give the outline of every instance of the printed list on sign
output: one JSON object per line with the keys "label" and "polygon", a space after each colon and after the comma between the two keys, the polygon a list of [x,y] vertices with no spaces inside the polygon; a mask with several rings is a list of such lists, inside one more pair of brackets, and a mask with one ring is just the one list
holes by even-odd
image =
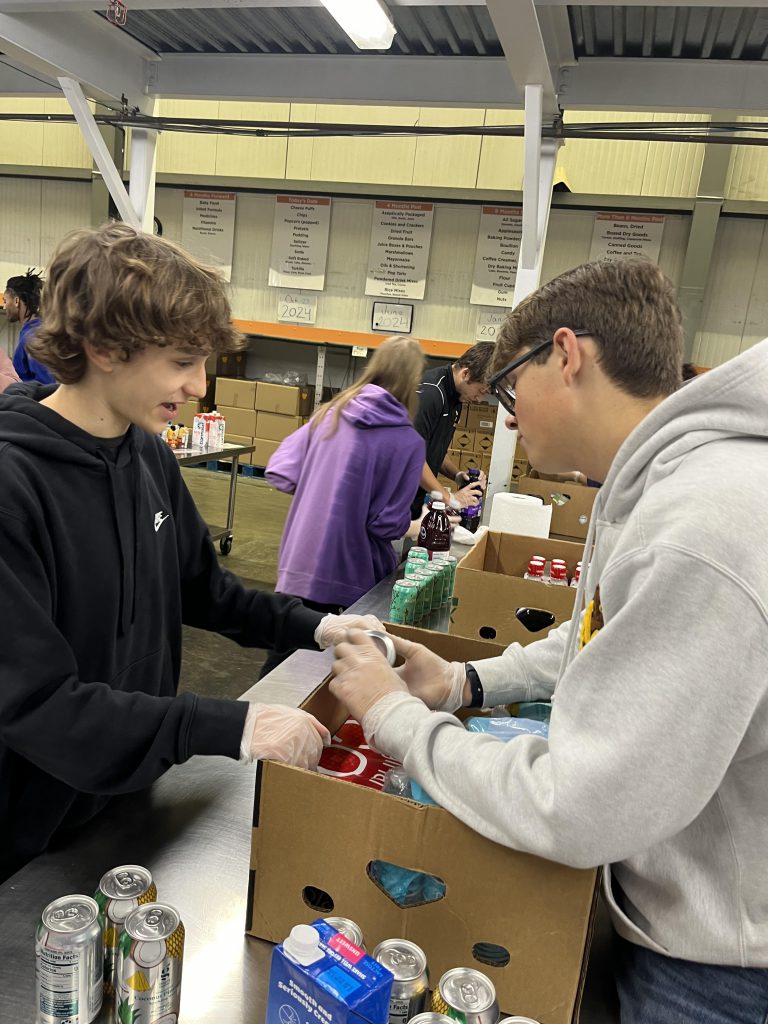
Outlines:
{"label": "printed list on sign", "polygon": [[219,269],[226,281],[231,281],[236,201],[236,194],[196,191],[185,191],[183,202],[182,231],[182,245],[191,253],[206,262],[211,263]]}
{"label": "printed list on sign", "polygon": [[642,257],[658,263],[665,222],[664,215],[625,213],[612,213],[602,212],[595,215],[589,260],[594,261],[602,260],[611,262],[632,257]]}
{"label": "printed list on sign", "polygon": [[433,204],[390,201],[381,200],[374,203],[368,270],[365,293],[374,296],[420,299],[424,297],[432,230]]}
{"label": "printed list on sign", "polygon": [[327,197],[276,195],[272,245],[268,283],[272,287],[297,288],[319,291],[324,290],[330,220],[331,198]]}
{"label": "printed list on sign", "polygon": [[516,207],[483,206],[478,234],[473,282],[470,298],[470,304],[512,308],[515,282],[520,251],[522,228],[522,208]]}

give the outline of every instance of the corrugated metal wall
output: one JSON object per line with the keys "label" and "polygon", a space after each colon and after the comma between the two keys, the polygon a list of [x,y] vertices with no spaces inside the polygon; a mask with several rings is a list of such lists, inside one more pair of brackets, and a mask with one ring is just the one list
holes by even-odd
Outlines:
{"label": "corrugated metal wall", "polygon": [[[768,233],[764,219],[725,216],[721,221],[707,291],[702,327],[695,344],[694,362],[716,366],[768,334]],[[425,301],[415,302],[414,336],[470,343],[480,308],[468,305],[480,210],[477,205],[437,203]],[[0,177],[0,206],[4,213],[0,249],[0,276],[3,280],[32,266],[43,267],[52,248],[68,230],[90,223],[90,184]],[[325,291],[319,295],[317,326],[362,331],[370,330],[371,298],[364,295],[372,211],[370,200],[343,198],[333,201]],[[269,195],[240,194],[238,198],[232,289],[234,312],[241,318],[276,321],[276,291],[266,285],[271,244],[274,202]],[[546,281],[588,258],[594,217],[593,211],[553,209],[542,277]],[[668,214],[659,262],[674,281],[680,279],[690,224],[688,215]],[[183,192],[166,187],[158,189],[156,209],[169,238],[181,238]],[[291,347],[284,360],[312,366],[312,351]],[[334,371],[341,374],[345,364],[340,356]],[[0,343],[10,341],[6,325]],[[275,361],[277,349],[271,348],[269,358]]]}

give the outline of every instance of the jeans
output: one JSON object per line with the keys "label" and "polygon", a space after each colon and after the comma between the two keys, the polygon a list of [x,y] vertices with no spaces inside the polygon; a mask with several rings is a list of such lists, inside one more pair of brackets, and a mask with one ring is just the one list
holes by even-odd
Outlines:
{"label": "jeans", "polygon": [[768,968],[746,968],[703,964],[664,956],[615,936],[615,978],[621,1009],[621,1024],[768,1024]]}

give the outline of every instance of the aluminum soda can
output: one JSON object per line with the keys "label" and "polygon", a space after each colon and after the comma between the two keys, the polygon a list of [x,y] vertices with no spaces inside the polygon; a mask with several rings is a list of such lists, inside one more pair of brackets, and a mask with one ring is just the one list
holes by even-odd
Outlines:
{"label": "aluminum soda can", "polygon": [[102,923],[96,901],[88,896],[76,894],[59,898],[46,906],[36,929],[36,982],[37,1024],[86,1024],[96,1018],[103,1002],[103,950]]}
{"label": "aluminum soda can", "polygon": [[131,912],[126,919],[118,943],[117,981],[115,1019],[119,1023],[134,1021],[138,1024],[158,1024],[177,1020],[179,1013],[185,930],[178,911],[168,904],[155,902],[142,905]]}
{"label": "aluminum soda can", "polygon": [[416,545],[411,547],[407,556],[407,560],[412,561],[429,562],[429,552],[425,547]]}
{"label": "aluminum soda can", "polygon": [[540,1022],[528,1017],[518,1016],[509,1016],[511,1017],[506,1017],[499,1021],[498,1024],[540,1024]]}
{"label": "aluminum soda can", "polygon": [[429,611],[436,611],[442,606],[443,600],[442,596],[443,588],[443,570],[440,563],[432,562],[422,570],[433,576],[433,587],[430,602]]}
{"label": "aluminum soda can", "polygon": [[359,948],[365,951],[364,939],[362,930],[358,924],[350,919],[343,917],[325,917],[325,922],[335,929],[351,942]]}
{"label": "aluminum soda can", "polygon": [[386,658],[390,666],[394,666],[397,659],[397,656],[392,638],[385,632],[380,630],[370,629],[364,631],[374,642],[376,646]]}
{"label": "aluminum soda can", "polygon": [[417,586],[412,579],[396,580],[393,585],[389,616],[391,622],[402,624],[414,621],[414,608],[416,601]]}
{"label": "aluminum soda can", "polygon": [[128,914],[140,905],[157,901],[157,890],[149,870],[141,866],[128,864],[117,867],[104,874],[94,895],[103,917],[104,959],[104,993],[111,996],[115,993],[117,961],[117,945],[122,926]]}
{"label": "aluminum soda can", "polygon": [[484,974],[471,968],[452,968],[442,976],[432,996],[431,1007],[435,1011],[444,1013],[462,1024],[497,1024],[499,1017],[499,1009],[494,985]]}
{"label": "aluminum soda can", "polygon": [[419,622],[430,613],[431,607],[431,599],[433,584],[432,578],[422,567],[409,578],[416,582],[418,588],[415,603],[415,622]]}
{"label": "aluminum soda can", "polygon": [[424,1011],[411,1018],[408,1024],[455,1024],[450,1017],[438,1012],[432,1011]]}
{"label": "aluminum soda can", "polygon": [[389,1024],[405,1024],[426,1009],[429,992],[426,955],[420,947],[410,941],[402,939],[389,939],[378,944],[372,954],[373,958],[389,970],[394,976],[389,1008]]}

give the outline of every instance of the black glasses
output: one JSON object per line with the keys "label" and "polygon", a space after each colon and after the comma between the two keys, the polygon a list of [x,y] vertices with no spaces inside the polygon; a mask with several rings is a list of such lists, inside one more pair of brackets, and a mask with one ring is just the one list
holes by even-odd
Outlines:
{"label": "black glasses", "polygon": [[[511,414],[515,414],[515,388],[510,385],[506,378],[509,374],[554,344],[553,339],[549,339],[530,350],[510,363],[491,377],[488,385],[492,394],[496,397],[502,406]],[[577,329],[572,332],[577,337],[593,335],[593,331],[585,329]]]}

